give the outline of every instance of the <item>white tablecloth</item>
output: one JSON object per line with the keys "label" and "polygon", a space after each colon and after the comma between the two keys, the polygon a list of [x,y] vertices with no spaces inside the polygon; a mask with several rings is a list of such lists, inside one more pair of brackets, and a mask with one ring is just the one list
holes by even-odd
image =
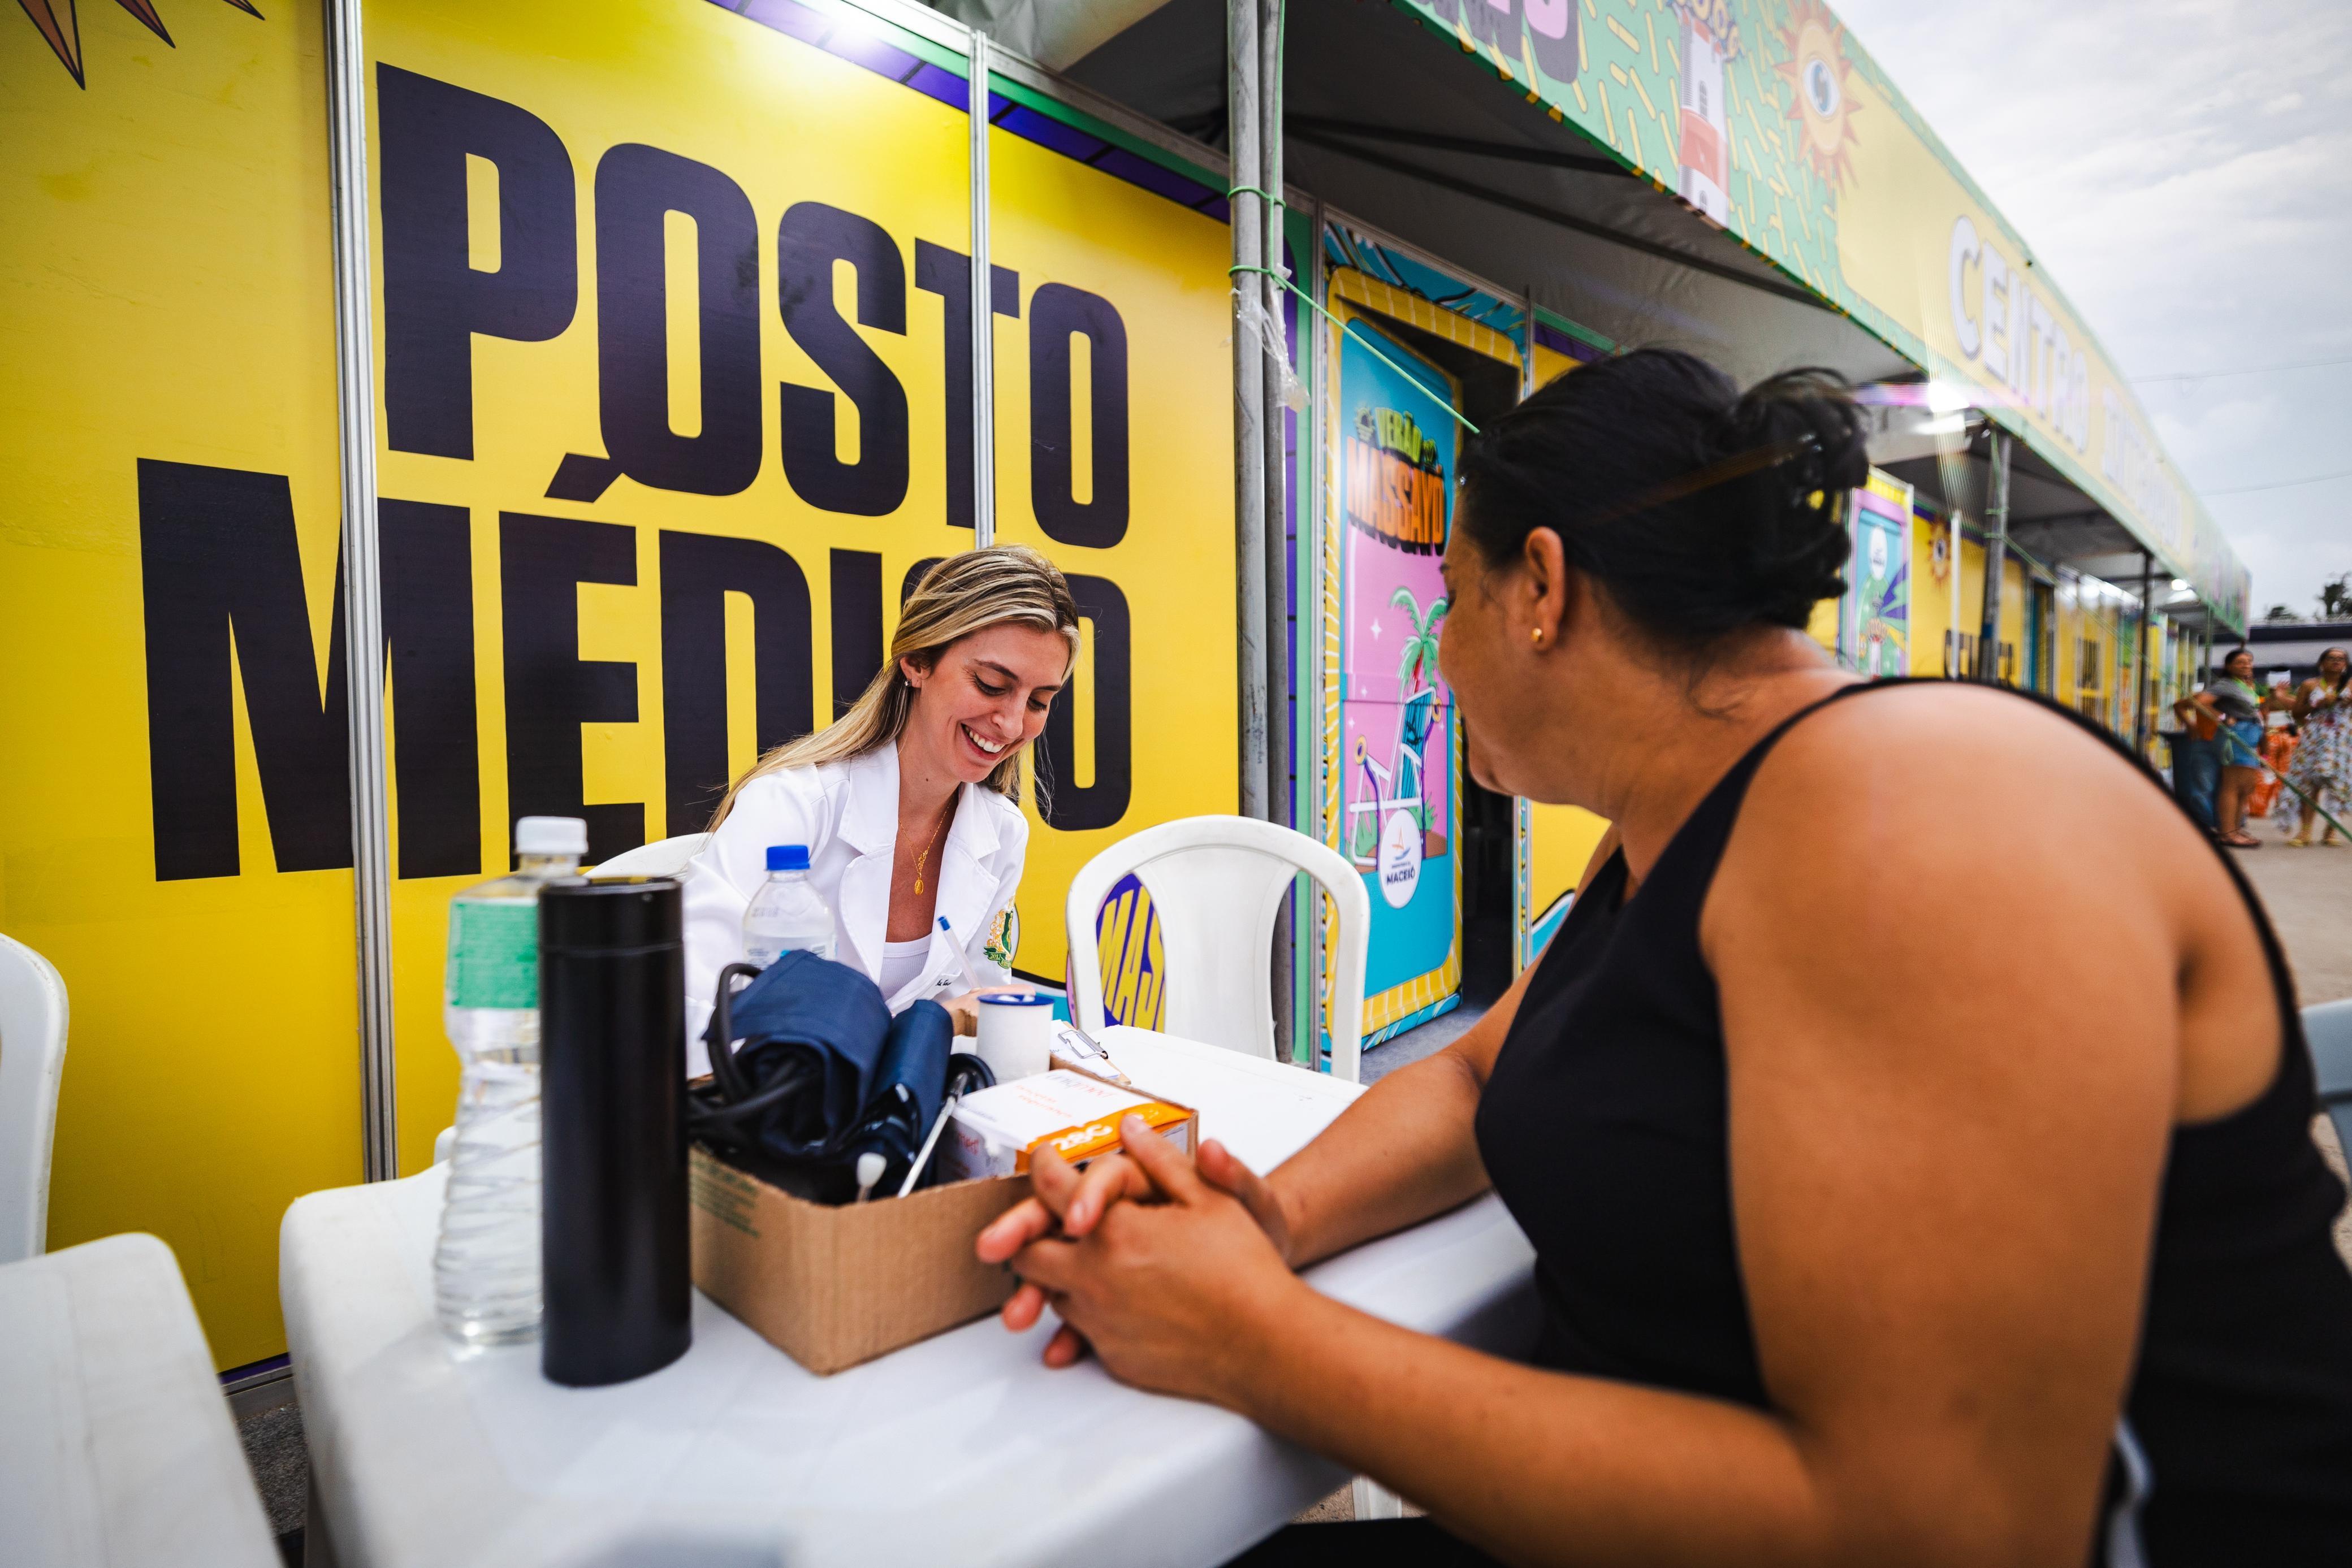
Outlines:
{"label": "white tablecloth", "polygon": [[[1217,1408],[1122,1388],[1091,1361],[1057,1374],[1037,1364],[1048,1323],[1017,1337],[989,1318],[824,1379],[807,1373],[697,1291],[692,1351],[663,1372],[608,1389],[566,1390],[541,1378],[536,1344],[457,1359],[433,1325],[430,1260],[445,1176],[441,1166],[407,1180],[312,1194],[291,1207],[282,1230],[281,1293],[313,1466],[314,1516],[343,1568],[462,1568],[468,1564],[1218,1564],[1345,1480],[1343,1470]],[[1531,1251],[1515,1224],[1492,1197],[1319,1265],[1307,1277],[1324,1292],[1408,1326],[1509,1352],[1532,1343]],[[1204,1130],[1263,1171],[1304,1145],[1360,1092],[1354,1085],[1165,1036],[1113,1029],[1103,1043],[1138,1082],[1201,1109]]]}

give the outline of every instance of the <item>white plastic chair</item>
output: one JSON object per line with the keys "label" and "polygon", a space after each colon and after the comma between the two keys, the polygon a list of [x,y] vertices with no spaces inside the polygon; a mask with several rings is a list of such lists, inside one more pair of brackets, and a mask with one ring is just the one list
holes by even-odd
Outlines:
{"label": "white plastic chair", "polygon": [[56,1108],[68,1034],[68,996],[59,973],[38,952],[0,935],[0,1264],[37,1257],[44,1253]]}
{"label": "white plastic chair", "polygon": [[2352,998],[2304,1008],[2301,1017],[2315,1068],[2319,1103],[2332,1121],[2337,1138],[2348,1159],[2352,1157]]}
{"label": "white plastic chair", "polygon": [[684,871],[693,857],[701,851],[710,836],[707,831],[673,836],[629,850],[589,870],[594,875],[670,876]]}
{"label": "white plastic chair", "polygon": [[1302,872],[1330,895],[1337,912],[1338,937],[1332,987],[1332,1072],[1346,1082],[1359,1082],[1363,997],[1370,925],[1369,898],[1359,873],[1333,851],[1307,836],[1273,823],[1237,816],[1201,816],[1176,821],[1139,831],[1097,854],[1072,880],[1066,904],[1066,925],[1071,955],[1070,1016],[1091,1033],[1107,1026],[1096,931],[1098,910],[1113,885],[1133,872],[1148,890],[1158,917],[1165,965],[1163,1029],[1172,1035],[1274,1058],[1270,936],[1281,900]]}
{"label": "white plastic chair", "polygon": [[189,1296],[170,1249],[153,1236],[125,1233],[0,1267],[0,1560],[12,1564],[106,1564],[117,1568],[274,1568],[280,1559]]}

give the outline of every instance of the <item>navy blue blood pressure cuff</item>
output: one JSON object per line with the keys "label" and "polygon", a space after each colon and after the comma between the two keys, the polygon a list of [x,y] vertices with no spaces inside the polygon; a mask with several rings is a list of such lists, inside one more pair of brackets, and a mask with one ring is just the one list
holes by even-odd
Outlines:
{"label": "navy blue blood pressure cuff", "polygon": [[841,1165],[866,1152],[879,1153],[895,1171],[906,1170],[943,1103],[954,1038],[951,1017],[934,1001],[918,1001],[893,1018],[875,983],[858,969],[803,951],[787,953],[762,971],[738,964],[722,970],[706,1039],[713,1068],[713,1084],[695,1095],[696,1135],[791,1165]]}

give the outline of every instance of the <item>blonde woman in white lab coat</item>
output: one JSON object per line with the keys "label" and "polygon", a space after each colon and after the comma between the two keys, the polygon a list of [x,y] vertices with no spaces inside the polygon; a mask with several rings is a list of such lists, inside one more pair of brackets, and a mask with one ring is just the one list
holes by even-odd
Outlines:
{"label": "blonde woman in white lab coat", "polygon": [[894,1013],[924,998],[946,1004],[967,1032],[973,1009],[964,961],[985,986],[1009,982],[1015,922],[1010,911],[1022,873],[1029,829],[1020,809],[1021,761],[1071,672],[1077,644],[1077,612],[1063,575],[1039,553],[1022,546],[994,546],[950,558],[932,568],[905,602],[887,662],[855,705],[830,727],[773,749],[735,783],[717,810],[709,841],[693,861],[684,891],[689,1076],[708,1070],[703,1036],[719,969],[744,957],[741,916],[763,880],[771,845],[806,844],[810,881],[835,913],[836,958],[873,977]]}

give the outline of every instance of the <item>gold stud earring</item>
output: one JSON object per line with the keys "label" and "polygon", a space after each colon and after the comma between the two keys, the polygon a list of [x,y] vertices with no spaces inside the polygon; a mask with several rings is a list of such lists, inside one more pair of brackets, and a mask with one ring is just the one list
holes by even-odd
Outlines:
{"label": "gold stud earring", "polygon": [[1534,644],[1539,646],[1543,643],[1546,633],[1542,628],[1538,627],[1531,630],[1531,640]]}

